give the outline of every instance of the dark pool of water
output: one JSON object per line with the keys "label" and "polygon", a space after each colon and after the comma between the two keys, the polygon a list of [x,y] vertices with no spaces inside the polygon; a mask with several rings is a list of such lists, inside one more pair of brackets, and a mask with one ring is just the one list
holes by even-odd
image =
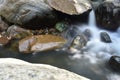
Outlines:
{"label": "dark pool of water", "polygon": [[[72,59],[72,55],[66,52],[62,51],[53,51],[41,52],[34,54],[23,54],[15,52],[10,51],[3,48],[0,48],[0,58],[15,58],[27,61],[33,63],[37,63],[48,64],[59,67],[60,68],[66,69],[68,70],[76,73],[89,78],[93,80],[117,80],[113,78],[115,77],[113,77],[109,79],[108,77],[110,76],[114,76],[116,75],[116,72],[115,75],[114,74],[114,72],[109,69],[109,67],[107,67],[107,63],[106,62],[108,61],[103,61],[103,60],[98,62],[94,64],[91,64],[89,60],[87,59],[82,58],[78,59]],[[119,74],[117,74],[117,76],[118,77]]]}

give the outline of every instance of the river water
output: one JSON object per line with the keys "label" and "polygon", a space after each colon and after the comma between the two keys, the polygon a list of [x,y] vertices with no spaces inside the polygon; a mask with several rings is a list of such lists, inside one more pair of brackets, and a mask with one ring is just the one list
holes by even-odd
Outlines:
{"label": "river water", "polygon": [[[94,11],[91,11],[89,17],[89,22],[88,24],[80,25],[79,24],[75,25],[81,32],[85,30],[86,29],[90,29],[91,31],[92,36],[91,36],[89,41],[86,46],[82,49],[77,51],[72,54],[63,50],[58,50],[60,51],[55,50],[53,51],[41,52],[29,54],[21,54],[17,52],[13,52],[8,50],[1,47],[0,50],[0,58],[6,58],[10,57],[20,59],[33,63],[37,63],[48,64],[59,67],[60,68],[66,69],[68,70],[76,73],[91,79],[94,80],[120,80],[120,74],[115,72],[109,67],[108,62],[109,58],[113,55],[119,55],[120,57],[120,30],[119,28],[116,32],[112,32],[104,30],[97,28],[96,23]],[[108,33],[110,35],[112,42],[113,43],[105,43],[100,40],[100,32],[104,32],[103,31]]]}

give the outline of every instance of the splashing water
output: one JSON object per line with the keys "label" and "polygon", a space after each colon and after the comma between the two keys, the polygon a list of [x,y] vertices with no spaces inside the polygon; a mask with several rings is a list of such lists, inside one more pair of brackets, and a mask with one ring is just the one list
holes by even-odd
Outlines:
{"label": "splashing water", "polygon": [[[120,74],[114,74],[113,72],[106,68],[106,66],[104,65],[106,61],[108,61],[111,56],[114,55],[120,56],[120,27],[116,32],[112,32],[105,30],[104,30],[97,28],[96,23],[95,14],[93,10],[92,10],[89,15],[89,20],[88,25],[76,25],[78,26],[80,31],[83,32],[87,29],[89,29],[91,32],[91,37],[87,44],[87,46],[85,46],[82,50],[81,52],[81,50],[79,51],[71,57],[71,59],[88,60],[89,63],[95,65],[95,67],[101,69],[98,71],[102,72],[98,74],[103,74],[106,76],[107,80],[119,80],[115,78],[119,78],[120,80]],[[109,33],[108,34],[110,37],[112,41],[112,43],[108,43],[102,42],[100,38],[100,33],[103,32]],[[102,65],[103,65],[105,66],[101,66],[104,68],[99,68],[99,67],[98,63]],[[91,70],[93,67],[92,65],[92,67],[88,65]],[[102,70],[103,69],[107,70],[106,71],[106,72]],[[107,74],[104,74],[105,72]]]}

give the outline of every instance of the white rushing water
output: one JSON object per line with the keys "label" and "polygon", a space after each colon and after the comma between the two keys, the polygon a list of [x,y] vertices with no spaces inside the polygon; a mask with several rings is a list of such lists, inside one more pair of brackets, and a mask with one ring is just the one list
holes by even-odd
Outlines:
{"label": "white rushing water", "polygon": [[[107,62],[112,55],[116,55],[120,56],[120,28],[115,32],[111,32],[106,30],[100,29],[96,26],[96,22],[95,15],[94,11],[91,11],[89,15],[89,20],[88,25],[81,25],[83,26],[78,25],[76,26],[80,28],[78,29],[83,32],[87,29],[89,29],[90,30],[92,35],[86,46],[81,50],[77,52],[71,57],[73,60],[76,59],[82,60],[85,59],[83,60],[88,60],[89,63],[94,65],[94,67],[92,65],[92,67],[88,65],[90,69],[92,68],[99,68],[98,71],[99,71],[98,73],[102,75],[103,74],[105,75],[108,80],[118,80],[120,79],[120,75],[119,74],[115,74],[104,66],[103,69],[107,70],[108,72],[103,71],[101,67],[100,69],[98,64],[104,65],[106,60]],[[112,41],[112,43],[108,43],[102,42],[100,38],[100,33],[103,32],[107,32],[109,35]],[[78,63],[79,64],[83,65],[84,64]],[[104,74],[105,73],[107,74]]]}

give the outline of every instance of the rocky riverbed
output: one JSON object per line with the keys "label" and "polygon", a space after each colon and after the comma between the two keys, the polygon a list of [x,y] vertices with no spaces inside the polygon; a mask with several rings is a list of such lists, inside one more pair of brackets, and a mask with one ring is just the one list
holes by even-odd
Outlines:
{"label": "rocky riverbed", "polygon": [[[2,54],[0,57],[4,56],[2,52],[5,50],[11,51],[17,53],[17,55],[33,55],[41,53],[45,53],[51,51],[51,50],[56,53],[60,51],[60,54],[63,50],[63,53],[67,54],[73,58],[77,56],[77,58],[83,56],[86,61],[86,56],[88,60],[90,56],[95,57],[96,54],[96,59],[92,61],[93,63],[100,60],[99,59],[97,59],[102,57],[102,61],[106,61],[106,62],[113,71],[113,72],[118,70],[120,65],[119,62],[120,50],[119,52],[120,42],[119,44],[120,37],[119,39],[120,31],[120,0],[60,0],[7,0],[0,0],[0,48],[4,50],[0,53]],[[6,57],[11,57],[8,52],[4,52]],[[108,79],[107,75],[106,75],[101,79],[105,78],[104,80]],[[102,62],[102,66],[106,63]],[[99,78],[101,75],[104,71],[100,73],[100,74]],[[87,52],[89,55],[85,56]],[[14,57],[18,58],[20,57],[16,56]],[[108,74],[107,70],[105,74]],[[97,72],[92,72],[97,74],[98,76]],[[83,65],[82,63],[80,66]],[[108,78],[111,80],[113,79]],[[90,69],[91,71],[91,66]]]}

